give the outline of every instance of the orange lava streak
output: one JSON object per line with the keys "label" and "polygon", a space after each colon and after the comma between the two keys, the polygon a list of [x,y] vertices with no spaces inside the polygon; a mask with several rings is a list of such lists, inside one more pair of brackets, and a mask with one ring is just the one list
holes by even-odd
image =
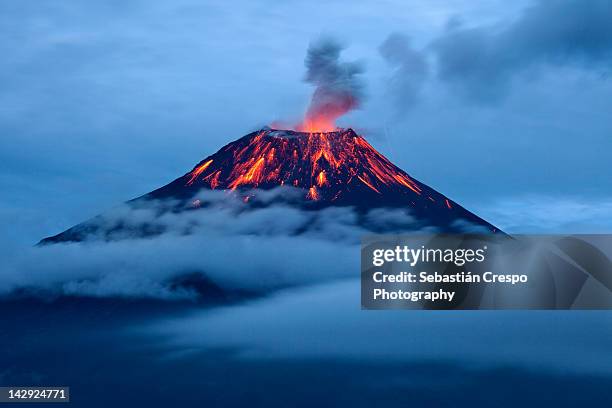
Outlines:
{"label": "orange lava streak", "polygon": [[367,177],[367,176],[364,172],[364,178],[360,177],[362,176],[358,176],[356,177],[360,180],[370,188],[380,194],[381,194],[379,190],[375,188],[372,184],[367,181],[366,181],[365,177]]}
{"label": "orange lava streak", "polygon": [[419,195],[421,192],[420,188],[407,176],[401,173],[395,172],[389,162],[389,164],[385,162],[381,163],[377,160],[369,157],[367,159],[370,169],[379,180],[385,184],[398,183],[410,189]]}
{"label": "orange lava streak", "polygon": [[215,172],[211,180],[210,181],[210,185],[211,189],[215,189],[219,184],[219,177],[221,172],[220,170],[216,172]]}
{"label": "orange lava streak", "polygon": [[388,169],[384,169],[379,163],[370,158],[367,158],[368,164],[370,165],[370,169],[374,174],[378,180],[384,183],[385,184],[390,184],[388,183],[392,181],[391,180],[388,173]]}
{"label": "orange lava streak", "polygon": [[208,168],[213,161],[212,158],[201,165],[197,167],[194,171],[192,171],[190,180],[187,183],[187,185],[191,185],[200,174]]}
{"label": "orange lava streak", "polygon": [[375,149],[363,138],[359,136],[357,136],[353,138],[355,143],[369,150],[375,151]]}
{"label": "orange lava streak", "polygon": [[258,183],[261,177],[262,173],[262,169],[264,162],[264,157],[262,157],[256,161],[254,165],[244,174],[235,179],[229,186],[230,189],[235,190],[238,186],[242,184],[246,184],[254,181],[254,185]]}
{"label": "orange lava streak", "polygon": [[445,199],[446,206],[450,209],[452,208],[450,203],[448,199]]}
{"label": "orange lava streak", "polygon": [[308,142],[307,153],[309,153],[313,148],[317,150],[311,156],[312,158],[313,170],[316,169],[317,163],[322,157],[331,165],[336,168],[340,167],[341,161],[336,158],[332,150],[332,147],[329,140],[325,134],[321,133],[317,133],[309,135]]}
{"label": "orange lava streak", "polygon": [[317,132],[296,134],[267,129],[256,133],[252,137],[235,142],[235,149],[229,150],[225,149],[219,158],[215,157],[196,167],[190,175],[188,184],[201,183],[213,189],[228,189],[235,190],[240,187],[259,188],[269,189],[281,185],[291,185],[306,190],[307,197],[312,200],[334,199],[338,197],[336,190],[351,183],[361,183],[381,195],[391,190],[409,195],[416,194],[424,194],[424,199],[434,200],[422,191],[420,185],[371,146],[367,141],[350,130],[338,130],[332,133]]}
{"label": "orange lava streak", "polygon": [[271,148],[268,154],[267,160],[270,162],[274,159],[275,152],[275,148]]}
{"label": "orange lava streak", "polygon": [[312,186],[308,191],[306,198],[316,201],[319,200],[320,197],[317,190],[315,186]]}
{"label": "orange lava streak", "polygon": [[235,152],[234,153],[234,159],[238,160],[242,158],[242,156],[246,153],[248,149],[254,146],[259,149],[260,145],[259,144],[262,139],[266,133],[265,131],[261,131],[261,132],[251,139],[248,145],[247,145],[243,148]]}
{"label": "orange lava streak", "polygon": [[418,186],[417,186],[407,177],[401,174],[397,174],[393,176],[395,180],[396,180],[401,184],[410,189],[414,191],[415,193],[420,194],[421,192]]}
{"label": "orange lava streak", "polygon": [[320,171],[317,177],[317,185],[320,187],[328,183],[327,182],[326,176],[324,171]]}

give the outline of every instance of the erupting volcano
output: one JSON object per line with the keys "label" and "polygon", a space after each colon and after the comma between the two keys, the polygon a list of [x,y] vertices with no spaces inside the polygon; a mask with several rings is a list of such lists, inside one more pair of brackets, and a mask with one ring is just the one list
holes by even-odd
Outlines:
{"label": "erupting volcano", "polygon": [[[214,211],[205,200],[197,196],[203,191],[219,190],[228,192],[228,199],[240,197],[246,209],[257,209],[269,205],[282,205],[307,211],[315,211],[330,207],[345,207],[355,212],[360,226],[372,232],[407,231],[431,228],[444,232],[463,232],[467,226],[496,233],[496,228],[438,192],[414,179],[393,164],[351,129],[340,129],[334,124],[337,118],[360,105],[361,86],[357,76],[364,71],[358,62],[340,62],[341,46],[335,41],[327,39],[313,44],[309,47],[305,63],[307,70],[305,81],[313,85],[315,89],[303,121],[292,130],[265,128],[247,135],[225,146],[199,163],[189,172],[169,184],[127,203],[134,207],[151,202],[173,202],[170,211],[165,206],[163,211],[181,212],[189,210]],[[82,241],[94,233],[108,239],[115,239],[129,225],[131,235],[145,236],[160,232],[146,222],[134,229],[132,219],[110,225],[98,217],[40,242]],[[387,220],[372,221],[371,211],[378,209],[400,210],[415,222],[390,228]],[[274,203],[259,199],[263,192],[272,190],[279,193]],[[304,226],[299,232],[307,232],[310,226]]]}
{"label": "erupting volcano", "polygon": [[[265,128],[249,134],[225,146],[199,163],[189,172],[170,183],[130,202],[134,204],[154,200],[172,200],[183,203],[186,210],[212,210],[195,197],[203,190],[221,190],[234,197],[239,196],[251,208],[261,208],[263,204],[257,200],[259,192],[276,189],[285,189],[300,193],[291,195],[283,204],[298,207],[306,211],[315,211],[328,207],[349,207],[362,215],[375,208],[406,209],[418,222],[418,227],[433,227],[442,232],[459,232],[467,224],[492,232],[498,231],[495,227],[463,208],[455,202],[413,178],[393,164],[351,129],[340,129],[330,132],[304,132]],[[86,238],[87,234],[98,229],[94,218],[41,242],[46,243],[66,241],[79,241]]]}

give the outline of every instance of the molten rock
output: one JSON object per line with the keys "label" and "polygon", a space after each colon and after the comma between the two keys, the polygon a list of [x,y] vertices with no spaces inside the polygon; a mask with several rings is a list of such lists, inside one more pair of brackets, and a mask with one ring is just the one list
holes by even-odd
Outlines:
{"label": "molten rock", "polygon": [[[269,190],[287,189],[299,194],[279,195],[284,200],[281,204],[309,211],[315,211],[330,207],[349,207],[366,218],[375,209],[398,209],[407,210],[411,217],[417,221],[410,229],[415,230],[430,227],[443,232],[463,232],[467,226],[480,231],[497,232],[497,228],[478,217],[443,195],[414,179],[393,164],[351,129],[342,129],[331,132],[301,132],[266,128],[247,135],[227,145],[214,154],[204,159],[189,172],[165,186],[129,202],[136,206],[153,200],[178,202],[183,204],[172,208],[190,210],[211,210],[197,196],[204,190],[224,190],[231,195],[239,195],[245,203],[253,209],[271,205],[269,201],[258,200],[258,195],[265,196]],[[88,234],[100,231],[95,218],[55,236],[44,239],[41,243],[84,240]],[[376,232],[385,232],[383,228],[367,228]],[[142,235],[156,234],[154,229],[146,231]]]}

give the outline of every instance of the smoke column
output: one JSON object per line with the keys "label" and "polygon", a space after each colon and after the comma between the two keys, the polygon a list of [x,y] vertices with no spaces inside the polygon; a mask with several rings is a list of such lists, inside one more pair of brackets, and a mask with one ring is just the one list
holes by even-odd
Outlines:
{"label": "smoke column", "polygon": [[355,62],[340,62],[340,56],[343,46],[331,38],[325,38],[312,43],[309,47],[305,61],[306,70],[305,82],[316,86],[303,123],[298,126],[298,130],[311,132],[320,131],[332,131],[336,129],[335,122],[337,118],[359,106],[362,98],[362,85],[358,77],[364,70],[361,63]]}

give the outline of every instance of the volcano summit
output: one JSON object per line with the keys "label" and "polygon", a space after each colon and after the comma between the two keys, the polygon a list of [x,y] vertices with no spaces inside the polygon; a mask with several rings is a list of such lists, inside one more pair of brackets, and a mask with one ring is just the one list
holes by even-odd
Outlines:
{"label": "volcano summit", "polygon": [[[196,165],[191,171],[160,188],[127,203],[132,206],[155,201],[171,201],[178,204],[173,205],[171,211],[214,210],[197,197],[202,191],[221,190],[234,197],[239,196],[245,204],[245,210],[256,209],[269,204],[258,199],[259,195],[268,191],[291,191],[293,194],[279,194],[276,203],[308,211],[315,211],[330,207],[348,207],[363,216],[374,209],[405,209],[415,221],[408,230],[417,230],[428,227],[443,232],[464,232],[466,225],[476,227],[481,231],[497,232],[497,228],[468,211],[452,200],[413,178],[393,164],[350,128],[327,132],[303,132],[265,128],[230,143]],[[105,228],[97,217],[40,242],[47,243],[85,240],[90,233],[99,233]],[[121,224],[113,226],[105,235],[107,239],[112,239],[113,233],[122,228]],[[374,227],[368,229],[378,232],[387,232],[382,228]],[[150,230],[140,235],[155,233]]]}

